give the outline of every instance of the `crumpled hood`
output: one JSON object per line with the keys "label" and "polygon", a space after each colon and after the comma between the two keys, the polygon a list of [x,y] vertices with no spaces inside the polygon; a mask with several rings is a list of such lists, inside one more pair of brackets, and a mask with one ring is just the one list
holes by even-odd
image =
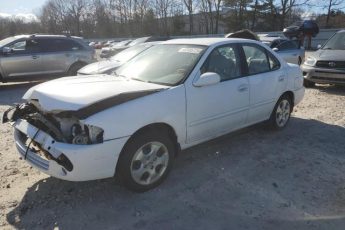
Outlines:
{"label": "crumpled hood", "polygon": [[85,66],[78,71],[78,73],[87,75],[94,74],[103,74],[107,72],[108,71],[113,70],[119,67],[122,63],[120,62],[110,60],[106,60],[104,61],[96,62]]}
{"label": "crumpled hood", "polygon": [[161,85],[126,79],[122,77],[118,77],[110,75],[92,75],[88,76],[66,77],[50,81],[34,86],[27,91],[23,97],[23,99],[30,101],[31,100],[37,100],[40,106],[44,111],[51,112],[71,111],[75,111],[103,100],[110,98],[116,98],[116,96],[123,96],[123,94],[137,92],[160,90],[169,87]]}
{"label": "crumpled hood", "polygon": [[345,54],[344,50],[323,50],[321,49],[312,54],[317,60],[334,61],[345,61]]}

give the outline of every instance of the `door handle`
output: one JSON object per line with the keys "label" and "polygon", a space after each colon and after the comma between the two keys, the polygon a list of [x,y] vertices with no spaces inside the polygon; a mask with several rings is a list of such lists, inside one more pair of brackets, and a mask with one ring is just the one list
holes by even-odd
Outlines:
{"label": "door handle", "polygon": [[279,75],[278,81],[280,82],[284,81],[285,77],[286,76],[282,75],[280,77]]}
{"label": "door handle", "polygon": [[32,59],[38,59],[40,57],[35,55],[34,55],[33,54]]}
{"label": "door handle", "polygon": [[248,90],[248,85],[241,85],[238,87],[238,91],[240,92],[243,92]]}

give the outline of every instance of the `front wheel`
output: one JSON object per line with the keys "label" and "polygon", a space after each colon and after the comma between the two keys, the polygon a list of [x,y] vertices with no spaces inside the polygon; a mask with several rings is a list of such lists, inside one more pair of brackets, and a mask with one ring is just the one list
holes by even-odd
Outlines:
{"label": "front wheel", "polygon": [[290,97],[289,97],[286,95],[285,95],[281,97],[275,106],[270,117],[269,122],[272,128],[279,130],[284,128],[287,124],[290,118],[292,109],[292,105]]}
{"label": "front wheel", "polygon": [[129,189],[136,192],[143,192],[158,186],[167,176],[172,166],[173,157],[175,153],[174,145],[169,136],[161,133],[150,132],[133,137],[125,147],[118,162],[118,173],[124,185]]}

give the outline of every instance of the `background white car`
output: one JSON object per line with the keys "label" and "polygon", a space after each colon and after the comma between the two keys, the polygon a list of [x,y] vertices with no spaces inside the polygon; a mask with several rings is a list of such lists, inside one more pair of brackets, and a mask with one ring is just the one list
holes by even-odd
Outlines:
{"label": "background white car", "polygon": [[305,50],[303,47],[299,46],[297,41],[291,40],[286,38],[278,37],[260,36],[260,40],[265,44],[266,44],[273,50],[279,54],[286,62],[301,65],[301,64],[304,60],[305,56]]}
{"label": "background white car", "polygon": [[111,74],[112,72],[131,59],[142,52],[157,44],[159,44],[159,42],[147,42],[149,43],[144,43],[136,45],[130,48],[126,49],[115,55],[106,60],[98,61],[100,62],[95,62],[85,66],[78,71],[77,74],[80,75],[102,74]]}
{"label": "background white car", "polygon": [[117,77],[109,75],[64,78],[44,83],[31,88],[23,97],[27,102],[4,114],[3,121],[14,121],[16,145],[20,153],[30,164],[44,172],[58,178],[75,181],[91,180],[109,177],[118,174],[126,186],[135,191],[145,191],[154,187],[162,182],[171,168],[174,157],[178,151],[238,129],[266,120],[277,129],[283,129],[289,120],[293,107],[302,100],[304,93],[302,72],[297,65],[288,64],[271,50],[260,42],[242,39],[212,38],[186,39],[168,41],[150,48],[117,69]]}

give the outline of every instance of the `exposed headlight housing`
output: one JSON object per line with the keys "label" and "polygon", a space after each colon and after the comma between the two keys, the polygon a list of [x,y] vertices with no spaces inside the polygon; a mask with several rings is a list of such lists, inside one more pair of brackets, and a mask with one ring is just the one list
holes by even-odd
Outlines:
{"label": "exposed headlight housing", "polygon": [[310,66],[314,66],[316,63],[316,59],[313,57],[310,56],[306,58],[304,64]]}
{"label": "exposed headlight housing", "polygon": [[101,143],[103,142],[103,138],[104,130],[96,126],[88,125],[80,123],[76,123],[71,126],[71,130],[70,137],[71,135],[70,141],[71,143],[80,145]]}

